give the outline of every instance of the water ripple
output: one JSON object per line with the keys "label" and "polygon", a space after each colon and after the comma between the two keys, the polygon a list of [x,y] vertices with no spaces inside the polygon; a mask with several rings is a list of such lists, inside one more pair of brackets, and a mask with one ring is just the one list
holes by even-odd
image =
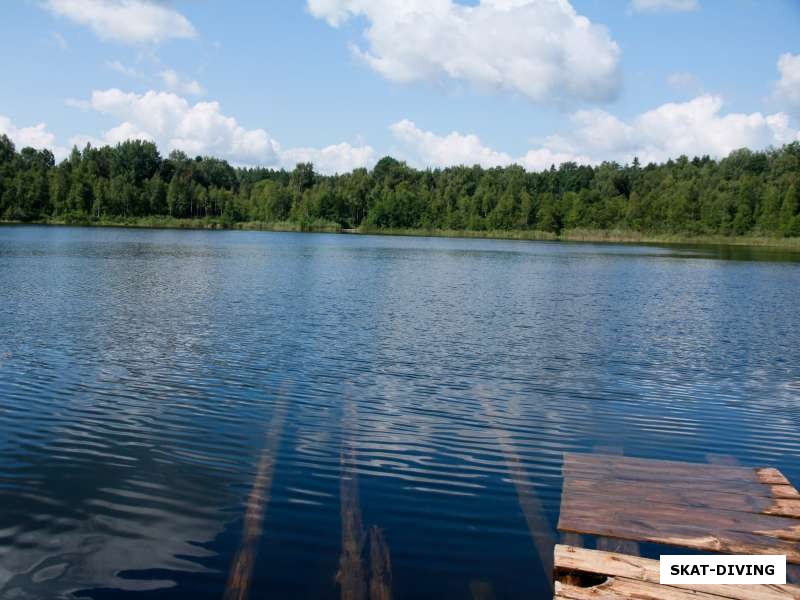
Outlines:
{"label": "water ripple", "polygon": [[270,447],[265,438],[282,406],[285,410],[252,578],[250,595],[335,598],[342,547],[341,477],[353,477],[363,533],[379,527],[391,553],[395,597],[468,597],[474,581],[486,582],[505,597],[545,597],[550,575],[538,550],[554,531],[560,501],[562,452],[608,450],[643,457],[704,461],[709,453],[730,455],[747,465],[773,465],[800,484],[800,314],[796,309],[800,264],[723,259],[705,249],[347,236],[16,227],[0,229],[0,583],[0,596],[11,598],[221,597],[242,537],[243,520]]}

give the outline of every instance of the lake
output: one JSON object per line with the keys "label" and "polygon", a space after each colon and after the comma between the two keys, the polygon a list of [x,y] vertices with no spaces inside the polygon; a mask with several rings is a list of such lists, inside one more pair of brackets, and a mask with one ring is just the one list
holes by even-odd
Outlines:
{"label": "lake", "polygon": [[395,598],[468,598],[491,589],[497,598],[547,598],[549,584],[519,499],[534,498],[542,513],[532,535],[545,541],[558,519],[563,451],[618,452],[633,456],[705,462],[710,454],[734,456],[742,465],[773,465],[800,484],[800,255],[744,248],[678,247],[250,232],[106,229],[17,226],[0,228],[0,598],[220,598],[242,550],[253,558],[250,597],[339,598],[342,544],[365,541],[364,574],[373,548],[389,549]]}

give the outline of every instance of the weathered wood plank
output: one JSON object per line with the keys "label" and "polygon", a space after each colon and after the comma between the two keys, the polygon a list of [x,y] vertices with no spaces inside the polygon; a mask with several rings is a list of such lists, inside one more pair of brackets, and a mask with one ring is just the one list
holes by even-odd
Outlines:
{"label": "weathered wood plank", "polygon": [[695,489],[742,495],[759,496],[788,499],[800,499],[800,494],[779,471],[772,469],[753,469],[749,468],[687,463],[678,467],[674,461],[647,460],[628,457],[566,453],[562,470],[565,479],[573,479],[645,483],[655,486],[678,485]]}
{"label": "weathered wood plank", "polygon": [[742,487],[746,489],[759,490],[766,493],[769,489],[768,484],[760,481],[755,470],[751,470],[744,474],[715,477],[713,471],[714,467],[706,464],[704,471],[684,472],[677,472],[659,468],[655,466],[650,469],[638,466],[634,467],[618,466],[613,464],[601,465],[592,465],[584,463],[564,462],[562,472],[565,477],[574,476],[586,479],[614,479],[658,483],[681,483],[702,485],[711,483],[716,486],[738,489]]}
{"label": "weathered wood plank", "polygon": [[685,463],[610,455],[566,453],[564,460],[564,486],[558,530],[600,536],[599,549],[616,550],[624,548],[606,545],[603,538],[617,538],[651,542],[713,552],[752,554],[785,554],[789,563],[800,564],[800,498],[797,491],[779,470],[772,468],[753,469],[736,465],[735,459],[715,460],[715,464]]}
{"label": "weathered wood plank", "polygon": [[[711,528],[721,528],[749,533],[757,533],[790,541],[800,541],[800,520],[796,518],[726,509],[714,509],[662,502],[654,498],[643,500],[635,496],[611,493],[606,495],[572,493],[563,495],[561,506],[561,517],[566,520],[572,515],[586,512],[601,515],[609,520],[623,516],[627,519],[653,520],[664,523],[675,523],[691,525],[700,525]],[[575,486],[569,481],[564,490],[572,491],[584,489]]]}
{"label": "weathered wood plank", "polygon": [[[592,472],[565,467],[562,472],[564,479],[575,479],[601,481],[612,481],[624,484],[644,484],[650,486],[677,486],[705,491],[765,497],[769,498],[778,497],[787,497],[786,494],[776,494],[790,486],[771,486],[749,481],[715,481],[710,477],[702,480],[674,478],[656,475],[610,472]],[[788,499],[792,499],[791,490],[787,488]],[[776,487],[782,488],[775,491]]]}
{"label": "weathered wood plank", "polygon": [[570,453],[565,453],[563,469],[565,473],[585,473],[595,478],[614,476],[615,478],[634,479],[642,481],[674,481],[699,482],[710,481],[718,484],[723,482],[752,486],[758,484],[768,486],[777,485],[793,487],[791,483],[779,470],[772,468],[756,468],[700,463],[680,463],[673,461],[642,459],[624,456]]}
{"label": "weathered wood plank", "polygon": [[773,468],[758,468],[756,471],[758,479],[761,483],[771,485],[781,485],[792,486],[791,482],[777,469]]}
{"label": "weathered wood plank", "polygon": [[576,516],[590,515],[599,523],[613,524],[621,521],[646,523],[663,531],[675,526],[693,526],[711,531],[721,530],[752,534],[794,542],[800,541],[800,519],[727,510],[712,510],[652,502],[642,502],[622,496],[607,496],[567,495],[562,499],[560,524],[565,523],[564,530],[573,530],[568,524],[570,519]]}
{"label": "weathered wood plank", "polygon": [[[640,471],[659,475],[663,474],[700,478],[710,476],[717,480],[721,479],[746,480],[758,481],[755,475],[757,469],[743,466],[725,465],[712,465],[708,463],[696,463],[656,459],[649,459],[620,455],[566,452],[563,457],[565,466],[580,466],[604,469],[613,469],[621,471]],[[773,476],[774,474],[770,472],[764,476]]]}
{"label": "weathered wood plank", "polygon": [[793,485],[771,485],[767,486],[770,490],[771,494],[774,498],[787,499],[800,499],[800,492]]}
{"label": "weathered wood plank", "polygon": [[644,503],[658,503],[716,510],[730,510],[756,513],[794,518],[800,518],[800,499],[784,499],[742,494],[736,494],[674,486],[648,486],[633,482],[604,481],[593,479],[584,479],[568,478],[564,484],[563,493],[565,497],[584,497],[591,496],[602,497],[606,503],[612,503],[611,499],[621,497]]}
{"label": "weathered wood plank", "polygon": [[[619,552],[624,554],[637,555],[641,554],[638,542],[632,540],[628,540],[603,536],[598,536],[596,540],[596,549],[612,552]],[[602,453],[607,455],[622,456],[624,451],[622,446],[598,445],[594,445],[594,453]]]}
{"label": "weathered wood plank", "polygon": [[609,589],[585,588],[574,586],[560,582],[556,582],[554,600],[632,600],[629,596],[620,593]]}
{"label": "weathered wood plank", "polygon": [[[648,583],[658,584],[660,579],[659,561],[626,555],[561,545],[557,545],[554,554],[554,561],[556,572],[574,572],[587,573],[638,580]],[[800,600],[800,586],[766,585],[755,586],[747,585],[715,585],[707,584],[702,586],[682,585],[670,586],[690,590],[695,589],[706,593],[736,600]]]}
{"label": "weathered wood plank", "polygon": [[[649,583],[637,580],[619,577],[609,578],[606,583],[590,588],[583,588],[559,582],[556,583],[556,598],[563,598],[571,600],[713,600],[730,600],[736,597],[714,594],[703,591]],[[759,596],[752,594],[745,600],[760,600]]]}
{"label": "weathered wood plank", "polygon": [[677,487],[683,489],[689,489],[700,492],[736,495],[751,497],[773,499],[800,500],[800,495],[792,486],[774,485],[766,485],[749,482],[714,481],[710,479],[704,480],[691,480],[671,479],[662,477],[657,479],[625,474],[607,473],[590,473],[565,469],[563,475],[565,480],[576,480],[606,482],[612,481],[622,485],[642,484],[652,488],[667,487]]}
{"label": "weathered wood plank", "polygon": [[619,520],[612,522],[599,522],[594,515],[579,515],[559,524],[560,529],[577,533],[615,537],[663,544],[713,552],[736,554],[786,554],[788,562],[800,564],[800,549],[797,543],[742,532],[718,531],[711,531],[704,526],[671,525],[667,528],[660,524],[635,519],[631,520]]}

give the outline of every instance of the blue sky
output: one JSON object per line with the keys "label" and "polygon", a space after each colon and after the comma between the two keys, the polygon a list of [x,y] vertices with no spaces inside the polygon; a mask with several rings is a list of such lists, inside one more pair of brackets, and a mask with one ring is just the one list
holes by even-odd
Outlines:
{"label": "blue sky", "polygon": [[311,160],[325,173],[372,165],[379,157],[389,153],[420,167],[478,163],[489,166],[518,163],[535,170],[565,161],[660,160],[683,153],[723,155],[740,146],[762,147],[800,140],[800,1],[784,0],[484,0],[475,3],[444,0],[303,0],[276,2],[114,0],[23,0],[7,3],[0,31],[0,57],[5,84],[0,89],[0,129],[20,145],[49,146],[61,158],[72,145],[114,143],[132,136],[155,140],[164,154],[175,148],[227,158],[235,163],[290,167],[299,160]]}

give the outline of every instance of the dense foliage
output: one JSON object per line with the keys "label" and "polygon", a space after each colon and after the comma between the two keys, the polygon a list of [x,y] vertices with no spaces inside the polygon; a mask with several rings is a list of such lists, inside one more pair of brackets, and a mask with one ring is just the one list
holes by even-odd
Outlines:
{"label": "dense foliage", "polygon": [[652,233],[800,236],[800,142],[762,152],[738,150],[721,160],[682,157],[657,165],[603,163],[595,167],[569,163],[536,174],[517,166],[487,169],[476,166],[419,171],[387,156],[370,171],[361,168],[343,175],[325,176],[315,173],[311,164],[299,164],[292,172],[259,168],[235,168],[223,160],[205,157],[190,158],[178,150],[163,159],[153,143],[132,140],[113,147],[74,149],[69,157],[57,165],[50,151],[25,148],[18,152],[8,137],[0,135],[0,219],[20,221],[57,220],[72,222],[151,216],[218,219],[229,223],[245,221],[310,223],[323,220],[349,227],[450,229],[455,230],[534,230],[558,233],[565,229],[613,229]]}

